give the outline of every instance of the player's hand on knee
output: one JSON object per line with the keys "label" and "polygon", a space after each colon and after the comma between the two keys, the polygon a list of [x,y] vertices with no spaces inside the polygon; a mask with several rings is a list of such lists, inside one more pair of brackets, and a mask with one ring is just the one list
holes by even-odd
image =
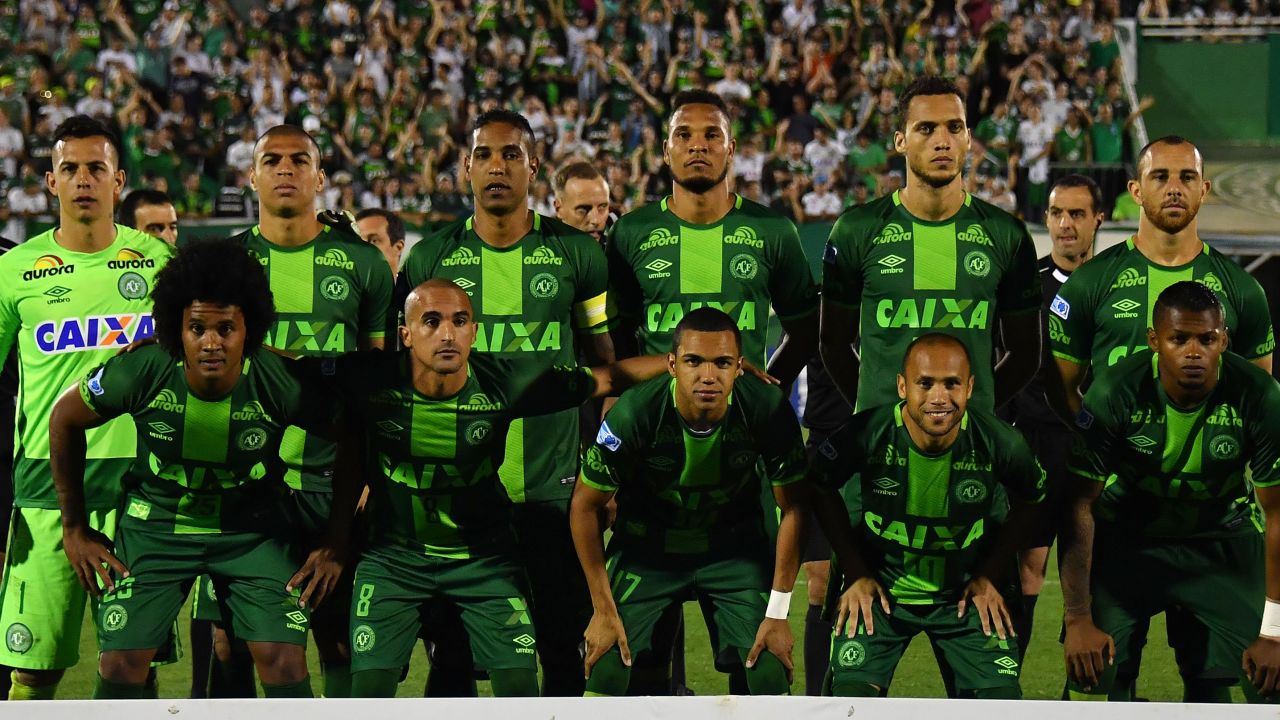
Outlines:
{"label": "player's hand on knee", "polygon": [[1280,638],[1259,636],[1244,651],[1242,659],[1242,669],[1259,694],[1265,697],[1275,694],[1280,687]]}
{"label": "player's hand on knee", "polygon": [[958,618],[963,618],[970,605],[977,611],[984,634],[990,637],[993,632],[1002,640],[1015,635],[1012,618],[1002,595],[988,578],[979,576],[970,581],[966,586],[958,604]]}
{"label": "player's hand on knee", "polygon": [[64,550],[80,584],[92,596],[97,597],[101,595],[101,588],[114,593],[115,583],[108,568],[121,577],[128,577],[129,573],[128,569],[112,552],[113,542],[100,532],[91,528],[63,529]]}
{"label": "player's hand on knee", "polygon": [[623,623],[618,612],[604,613],[597,611],[593,615],[584,634],[586,649],[584,661],[584,677],[589,678],[593,667],[612,647],[617,646],[624,664],[629,667],[632,660]]}
{"label": "player's hand on knee", "polygon": [[786,669],[788,680],[792,680],[792,673],[794,666],[792,655],[794,640],[789,623],[786,619],[765,618],[759,627],[753,644],[745,660],[745,665],[748,669],[753,667],[762,651],[767,650],[778,658]]}
{"label": "player's hand on knee", "polygon": [[344,547],[327,543],[312,551],[303,565],[286,585],[286,590],[290,592],[299,587],[303,587],[299,600],[299,607],[315,607],[321,604],[337,585],[346,561],[346,551]]}
{"label": "player's hand on knee", "polygon": [[1087,691],[1092,690],[1100,681],[1106,667],[1114,663],[1115,647],[1113,637],[1102,631],[1094,624],[1090,615],[1068,615],[1065,622],[1064,651],[1068,679],[1077,684]]}
{"label": "player's hand on knee", "polygon": [[847,637],[851,638],[855,636],[860,625],[865,626],[867,635],[874,634],[873,604],[878,600],[882,610],[887,615],[891,614],[888,594],[880,584],[873,577],[863,577],[854,581],[841,595],[834,629],[835,633],[846,632]]}

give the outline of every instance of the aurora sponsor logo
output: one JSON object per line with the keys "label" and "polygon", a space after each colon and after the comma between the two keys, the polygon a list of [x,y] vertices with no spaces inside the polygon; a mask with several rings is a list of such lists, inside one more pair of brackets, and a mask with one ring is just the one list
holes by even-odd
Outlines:
{"label": "aurora sponsor logo", "polygon": [[724,237],[724,243],[731,245],[745,245],[757,249],[763,249],[764,245],[764,241],[759,238],[755,230],[750,227],[743,226],[738,228],[730,235]]}
{"label": "aurora sponsor logo", "polygon": [[988,246],[993,246],[993,243],[989,235],[981,225],[977,224],[971,224],[967,229],[956,233],[956,238],[961,241]]}
{"label": "aurora sponsor logo", "polygon": [[476,256],[469,248],[463,247],[459,247],[452,252],[449,257],[441,262],[442,267],[449,267],[467,265],[477,265],[481,262],[480,257]]}
{"label": "aurora sponsor logo", "polygon": [[559,257],[550,247],[542,246],[537,248],[527,257],[523,258],[523,264],[528,265],[563,265],[564,261],[562,257]]}
{"label": "aurora sponsor logo", "polygon": [[123,347],[136,340],[154,335],[154,323],[150,313],[95,316],[86,318],[68,318],[41,322],[35,328],[33,334],[36,347],[45,355]]}
{"label": "aurora sponsor logo", "polygon": [[167,412],[182,413],[186,410],[184,404],[180,403],[175,392],[171,389],[165,388],[154,398],[148,406],[149,409],[159,410]]}
{"label": "aurora sponsor logo", "polygon": [[1125,268],[1111,285],[1111,289],[1128,288],[1141,286],[1145,286],[1147,282],[1147,277],[1134,268]]}
{"label": "aurora sponsor logo", "polygon": [[315,258],[314,263],[315,265],[345,269],[349,270],[354,269],[355,265],[348,257],[344,250],[336,248],[329,248],[320,256]]}
{"label": "aurora sponsor logo", "polygon": [[253,400],[245,404],[242,409],[236,411],[231,414],[231,419],[238,421],[265,421],[270,422],[271,418],[266,412],[259,401]]}
{"label": "aurora sponsor logo", "polygon": [[878,235],[873,239],[873,244],[883,244],[901,242],[908,242],[912,240],[912,232],[905,230],[899,223],[890,223],[884,227]]}
{"label": "aurora sponsor logo", "polygon": [[672,246],[678,244],[679,240],[678,236],[674,235],[666,228],[656,228],[649,233],[648,237],[638,248],[638,252],[645,252],[652,249],[660,247]]}
{"label": "aurora sponsor logo", "polygon": [[37,258],[31,269],[23,273],[22,278],[25,281],[37,280],[46,277],[58,275],[69,275],[75,272],[75,264],[65,264],[59,256],[49,254]]}
{"label": "aurora sponsor logo", "polygon": [[123,248],[117,254],[116,259],[108,262],[107,269],[137,269],[152,268],[156,267],[155,260],[146,257],[140,252],[131,248]]}

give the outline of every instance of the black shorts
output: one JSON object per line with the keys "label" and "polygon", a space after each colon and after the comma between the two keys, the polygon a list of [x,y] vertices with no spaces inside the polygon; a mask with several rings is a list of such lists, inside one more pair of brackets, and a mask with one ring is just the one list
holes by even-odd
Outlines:
{"label": "black shorts", "polygon": [[[832,554],[832,548],[823,531],[815,513],[811,509],[806,512],[806,531],[801,554],[802,563],[821,561],[830,561]],[[806,446],[807,459],[811,464],[816,448],[829,437],[836,429],[817,429],[810,428]]]}
{"label": "black shorts", "polygon": [[1072,430],[1064,426],[1034,423],[1017,426],[1046,473],[1046,497],[1041,506],[1041,521],[1036,523],[1025,548],[1051,547],[1058,533],[1063,507],[1070,482],[1070,475],[1067,469],[1073,436]]}

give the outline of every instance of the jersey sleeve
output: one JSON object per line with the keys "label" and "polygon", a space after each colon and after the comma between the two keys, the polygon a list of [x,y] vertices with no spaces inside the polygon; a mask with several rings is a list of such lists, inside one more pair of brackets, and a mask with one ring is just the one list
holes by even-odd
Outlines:
{"label": "jersey sleeve", "polygon": [[584,455],[581,472],[581,482],[589,487],[605,493],[611,493],[617,490],[630,479],[631,475],[638,463],[639,442],[632,431],[628,405],[624,398],[608,413],[616,428],[612,427],[607,419],[601,424],[595,441]]}
{"label": "jersey sleeve", "polygon": [[626,231],[620,221],[612,227],[606,237],[605,251],[608,276],[608,300],[612,306],[609,311],[610,317],[636,318],[640,316],[643,294],[632,267],[625,257],[622,245]]}
{"label": "jersey sleeve", "polygon": [[810,465],[810,477],[819,485],[831,490],[839,490],[857,473],[862,470],[866,456],[865,439],[869,432],[869,419],[877,411],[873,409],[857,414],[819,445]]}
{"label": "jersey sleeve", "polygon": [[1114,369],[1109,373],[1104,373],[1102,378],[1095,381],[1083,398],[1082,407],[1075,420],[1075,426],[1078,433],[1072,444],[1067,468],[1078,476],[1104,484],[1111,473],[1107,470],[1105,460],[1119,445],[1118,440],[1122,440],[1124,419],[1128,416],[1122,410],[1112,383],[1106,381],[1106,374],[1114,374]]}
{"label": "jersey sleeve", "polygon": [[[282,370],[279,380],[272,389],[277,395],[277,403],[282,409],[284,422],[321,435],[329,435],[333,429],[339,407],[343,407],[343,396],[336,386],[334,367],[340,364],[340,358],[312,358],[282,359]],[[354,353],[343,357],[352,357],[363,353]]]}
{"label": "jersey sleeve", "polygon": [[776,246],[776,254],[769,278],[771,301],[776,314],[784,320],[804,316],[816,311],[818,306],[818,289],[810,271],[796,227],[791,221],[781,218],[779,222],[779,241]]}
{"label": "jersey sleeve", "polygon": [[1050,347],[1054,357],[1083,365],[1090,364],[1092,338],[1096,331],[1090,293],[1088,288],[1089,276],[1083,272],[1086,268],[1082,268],[1067,279],[1050,305],[1050,314],[1048,318]]}
{"label": "jersey sleeve", "polygon": [[1255,486],[1268,488],[1280,486],[1280,386],[1268,376],[1259,372],[1260,380],[1256,393],[1257,411],[1250,414],[1255,420],[1246,423],[1247,432],[1252,436],[1253,454],[1249,461],[1252,481]]}
{"label": "jersey sleeve", "polygon": [[762,422],[757,429],[766,478],[772,487],[778,487],[795,483],[803,478],[806,464],[805,452],[800,428],[790,404],[780,391],[767,387],[769,407],[762,413]]}
{"label": "jersey sleeve", "polygon": [[364,339],[385,339],[393,326],[391,318],[393,283],[390,267],[380,257],[377,262],[371,264],[366,273],[364,293],[360,300],[359,313],[359,338]]}
{"label": "jersey sleeve", "polygon": [[559,365],[548,367],[539,361],[527,360],[512,360],[505,363],[504,375],[508,386],[509,407],[515,416],[522,417],[541,415],[577,407],[593,396],[597,385],[589,368],[572,365]]}
{"label": "jersey sleeve", "polygon": [[1238,292],[1240,296],[1235,302],[1238,309],[1237,327],[1231,329],[1231,347],[1234,352],[1248,359],[1257,359],[1271,354],[1275,348],[1275,342],[1268,301],[1262,287],[1254,277],[1241,271]]}
{"label": "jersey sleeve", "polygon": [[1046,495],[1046,473],[1020,433],[1014,429],[1002,434],[998,440],[1002,451],[1002,468],[998,475],[1000,482],[1007,488],[1011,502],[1023,504],[1034,504],[1044,502]]}
{"label": "jersey sleeve", "polygon": [[831,231],[823,254],[822,291],[823,299],[851,308],[860,307],[863,288],[863,229],[859,227],[854,213],[845,213],[838,218]]}
{"label": "jersey sleeve", "polygon": [[81,398],[94,413],[104,418],[112,418],[144,409],[161,389],[164,379],[164,370],[167,363],[176,362],[157,346],[148,346],[137,350],[113,357],[93,370],[80,381],[78,388]]}
{"label": "jersey sleeve", "polygon": [[1000,313],[1014,313],[1040,310],[1042,294],[1034,243],[1030,234],[1022,223],[1011,219],[1015,226],[1013,238],[1015,244],[1013,248],[1012,260],[1008,269],[1002,277],[997,290],[997,302]]}
{"label": "jersey sleeve", "polygon": [[596,334],[607,332],[611,318],[611,309],[608,302],[609,269],[603,249],[595,241],[584,238],[578,253],[578,276],[576,282],[576,293],[574,298],[573,315],[575,329]]}
{"label": "jersey sleeve", "polygon": [[18,312],[16,299],[13,293],[13,288],[17,283],[7,282],[0,289],[0,365],[4,362],[13,347],[19,331],[21,322]]}

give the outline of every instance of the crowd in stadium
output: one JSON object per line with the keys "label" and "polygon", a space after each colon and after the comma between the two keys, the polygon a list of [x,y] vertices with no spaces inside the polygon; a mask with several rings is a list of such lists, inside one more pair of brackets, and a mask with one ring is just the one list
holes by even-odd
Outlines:
{"label": "crowd in stadium", "polygon": [[[317,137],[331,181],[326,205],[351,211],[378,206],[401,213],[413,225],[465,214],[469,198],[458,185],[459,146],[477,114],[496,107],[519,110],[532,122],[546,163],[531,200],[540,211],[550,209],[550,179],[564,159],[588,156],[609,180],[616,213],[657,200],[669,182],[661,160],[662,120],[675,91],[708,86],[730,103],[740,148],[733,172],[740,192],[799,221],[830,221],[843,208],[902,186],[904,167],[889,126],[896,93],[923,71],[955,79],[968,94],[967,118],[982,146],[973,190],[999,205],[1036,218],[1042,211],[1051,165],[1117,167],[1125,160],[1126,129],[1150,101],[1132,107],[1122,91],[1113,18],[1149,9],[1092,0],[1027,4],[1014,0],[960,2],[775,0],[602,2],[459,0],[307,0],[241,4],[226,0],[77,3],[6,1],[0,13],[0,182],[9,218],[47,214],[51,200],[33,180],[48,169],[51,130],[72,113],[87,113],[115,124],[125,139],[130,185],[164,190],[176,198],[182,218],[242,217],[253,213],[246,182],[252,141],[267,127],[289,120]],[[1109,208],[1122,185],[1108,180],[1103,193]],[[1185,1],[1174,14],[1193,12]]]}

